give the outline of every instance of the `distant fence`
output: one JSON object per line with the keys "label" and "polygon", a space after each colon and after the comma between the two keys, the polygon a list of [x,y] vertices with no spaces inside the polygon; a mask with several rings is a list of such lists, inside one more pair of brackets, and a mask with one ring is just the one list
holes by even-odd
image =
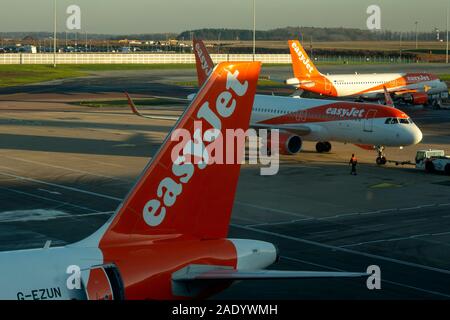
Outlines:
{"label": "distant fence", "polygon": [[[114,53],[57,53],[56,58],[56,64],[195,64],[195,58],[193,54],[154,54],[130,53],[126,54]],[[411,63],[416,61],[410,59],[404,59],[400,60],[396,57],[339,56],[317,56],[313,59],[318,62],[347,63]],[[35,54],[27,53],[15,53],[13,54],[0,54],[0,64],[53,64],[54,58],[52,53],[39,53]],[[289,54],[255,54],[255,60],[260,61],[266,64],[291,64],[291,57]],[[249,61],[253,60],[253,54],[212,54],[211,57],[215,63],[226,61]]]}
{"label": "distant fence", "polygon": [[[59,64],[195,64],[195,56],[192,54],[135,54],[131,53],[127,54],[109,53],[58,53],[56,56],[56,63]],[[53,64],[54,58],[53,53],[40,53],[36,54],[26,53],[17,53],[15,54],[0,54],[0,64]],[[291,63],[290,55],[286,54],[256,54],[254,60],[266,63],[272,63],[276,64]],[[211,54],[212,58],[215,63],[226,61],[249,61],[253,60],[253,55],[249,54]]]}

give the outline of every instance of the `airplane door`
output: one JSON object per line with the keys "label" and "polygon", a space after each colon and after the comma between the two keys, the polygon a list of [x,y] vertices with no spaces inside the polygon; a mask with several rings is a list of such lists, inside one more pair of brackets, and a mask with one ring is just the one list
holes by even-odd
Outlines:
{"label": "airplane door", "polygon": [[114,266],[108,265],[106,266],[97,266],[83,272],[87,275],[82,279],[87,279],[87,283],[83,283],[86,293],[88,300],[124,300],[124,290],[122,281],[118,269]]}
{"label": "airplane door", "polygon": [[364,132],[373,132],[373,122],[376,115],[377,114],[377,110],[369,110],[364,120],[363,129]]}

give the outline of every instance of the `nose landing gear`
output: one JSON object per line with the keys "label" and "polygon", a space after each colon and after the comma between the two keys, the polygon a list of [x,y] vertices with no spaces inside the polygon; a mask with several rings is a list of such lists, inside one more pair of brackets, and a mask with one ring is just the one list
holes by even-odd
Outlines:
{"label": "nose landing gear", "polygon": [[384,151],[385,147],[383,146],[376,146],[376,149],[378,153],[378,158],[377,156],[376,161],[377,165],[385,165],[387,162],[387,160],[385,156]]}
{"label": "nose landing gear", "polygon": [[318,142],[316,145],[316,151],[319,153],[330,152],[332,148],[332,146],[330,142]]}

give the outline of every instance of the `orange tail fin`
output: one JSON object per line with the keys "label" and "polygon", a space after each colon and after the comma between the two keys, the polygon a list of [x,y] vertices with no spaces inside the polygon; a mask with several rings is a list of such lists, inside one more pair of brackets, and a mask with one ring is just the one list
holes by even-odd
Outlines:
{"label": "orange tail fin", "polygon": [[306,52],[298,40],[288,40],[292,60],[292,64],[294,75],[298,80],[304,79],[308,79],[322,76],[321,74],[310,59]]}
{"label": "orange tail fin", "polygon": [[[223,238],[227,236],[229,225],[240,169],[242,150],[235,143],[231,148],[226,144],[225,133],[230,129],[247,131],[248,127],[261,64],[257,62],[242,62],[230,63],[220,63],[207,80],[165,141],[158,152],[144,170],[137,183],[128,195],[107,227],[100,244],[104,246],[151,237],[171,236],[183,234],[204,239]],[[209,163],[212,156],[211,145],[217,141],[218,131],[222,134],[224,148],[213,148],[215,158],[219,149],[225,152],[233,152],[237,159],[231,164]],[[195,162],[195,156],[201,160]]]}
{"label": "orange tail fin", "polygon": [[214,64],[202,40],[193,39],[193,45],[196,62],[197,74],[199,87],[201,87],[204,83],[213,70],[214,68]]}

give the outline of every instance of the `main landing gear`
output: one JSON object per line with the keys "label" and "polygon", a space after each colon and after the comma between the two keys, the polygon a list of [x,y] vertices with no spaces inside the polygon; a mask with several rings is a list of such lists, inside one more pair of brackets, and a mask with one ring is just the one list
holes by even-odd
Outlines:
{"label": "main landing gear", "polygon": [[385,165],[387,162],[387,160],[385,156],[384,151],[385,147],[383,146],[376,146],[376,149],[378,153],[378,158],[377,156],[376,161],[377,165]]}
{"label": "main landing gear", "polygon": [[331,143],[327,142],[318,142],[316,145],[316,151],[319,153],[330,152],[332,148],[332,147]]}

